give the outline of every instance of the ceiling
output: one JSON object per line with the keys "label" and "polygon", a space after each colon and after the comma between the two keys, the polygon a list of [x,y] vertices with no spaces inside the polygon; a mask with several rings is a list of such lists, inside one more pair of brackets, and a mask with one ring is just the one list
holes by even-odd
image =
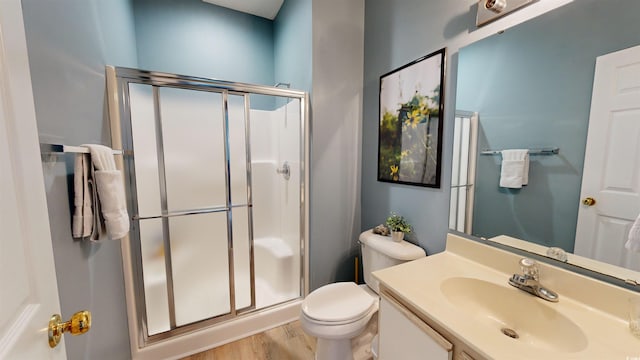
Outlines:
{"label": "ceiling", "polygon": [[282,5],[284,0],[202,0],[205,2],[227,8],[273,20],[276,16]]}

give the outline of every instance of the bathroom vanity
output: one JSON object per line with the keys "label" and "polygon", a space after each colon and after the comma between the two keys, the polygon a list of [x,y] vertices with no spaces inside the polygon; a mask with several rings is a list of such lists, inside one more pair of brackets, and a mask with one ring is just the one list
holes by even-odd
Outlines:
{"label": "bathroom vanity", "polygon": [[640,299],[640,294],[543,263],[538,264],[539,282],[559,295],[559,302],[550,302],[509,285],[508,280],[514,274],[521,273],[520,263],[521,256],[449,233],[445,252],[373,273],[381,285],[379,358],[383,360],[398,358],[406,359],[421,358],[448,359],[624,359],[640,357],[640,339],[630,333],[628,322],[629,299]]}

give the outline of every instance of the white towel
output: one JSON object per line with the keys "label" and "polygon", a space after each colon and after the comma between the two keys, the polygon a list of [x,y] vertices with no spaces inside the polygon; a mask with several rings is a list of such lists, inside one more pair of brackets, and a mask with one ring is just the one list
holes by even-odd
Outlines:
{"label": "white towel", "polygon": [[92,163],[95,168],[94,177],[101,209],[108,235],[112,239],[119,239],[123,237],[128,233],[130,224],[126,206],[126,199],[123,185],[121,172],[116,167],[112,149],[102,145],[95,145],[82,145],[90,149]]}
{"label": "white towel", "polygon": [[530,161],[530,157],[527,149],[526,151],[523,169],[522,186],[528,185],[528,180]]}
{"label": "white towel", "polygon": [[528,149],[512,149],[510,150],[501,150],[502,158],[500,184],[501,187],[508,188],[520,188],[524,185],[528,185],[529,158]]}
{"label": "white towel", "polygon": [[90,236],[93,231],[93,221],[92,196],[90,188],[89,169],[91,165],[88,154],[76,154],[74,168],[74,205],[75,207],[72,222],[72,236],[75,238],[85,238]]}
{"label": "white towel", "polygon": [[88,240],[95,241],[99,241],[102,236],[106,231],[104,223],[104,219],[101,212],[100,201],[98,197],[98,194],[95,177],[95,168],[90,161],[90,167],[89,182],[88,180],[89,185],[90,193],[92,197],[93,217],[93,222],[92,226],[93,230]]}
{"label": "white towel", "polygon": [[627,242],[625,244],[625,248],[631,251],[640,252],[640,215],[638,215],[631,228],[629,233]]}

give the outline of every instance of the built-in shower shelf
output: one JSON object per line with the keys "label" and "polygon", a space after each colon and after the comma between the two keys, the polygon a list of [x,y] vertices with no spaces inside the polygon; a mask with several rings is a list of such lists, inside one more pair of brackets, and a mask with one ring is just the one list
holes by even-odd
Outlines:
{"label": "built-in shower shelf", "polygon": [[284,240],[280,238],[270,237],[264,238],[258,238],[254,239],[254,246],[260,246],[268,250],[275,258],[282,259],[288,258],[293,256],[294,254],[291,248],[286,244]]}

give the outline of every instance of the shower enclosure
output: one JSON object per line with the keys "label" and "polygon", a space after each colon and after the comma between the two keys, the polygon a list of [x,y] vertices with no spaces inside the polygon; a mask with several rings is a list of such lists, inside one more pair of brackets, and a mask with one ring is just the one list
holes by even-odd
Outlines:
{"label": "shower enclosure", "polygon": [[455,114],[452,165],[451,192],[450,205],[449,228],[455,230],[471,234],[472,229],[473,207],[474,202],[476,158],[477,154],[478,113],[460,110],[456,110]]}
{"label": "shower enclosure", "polygon": [[307,94],[299,91],[131,69],[107,67],[113,144],[123,147],[124,155],[122,163],[128,195],[132,227],[125,252],[129,253],[132,292],[138,347],[146,347],[178,335],[226,324],[301,299],[306,289],[306,164],[308,131],[306,125],[308,102]]}

